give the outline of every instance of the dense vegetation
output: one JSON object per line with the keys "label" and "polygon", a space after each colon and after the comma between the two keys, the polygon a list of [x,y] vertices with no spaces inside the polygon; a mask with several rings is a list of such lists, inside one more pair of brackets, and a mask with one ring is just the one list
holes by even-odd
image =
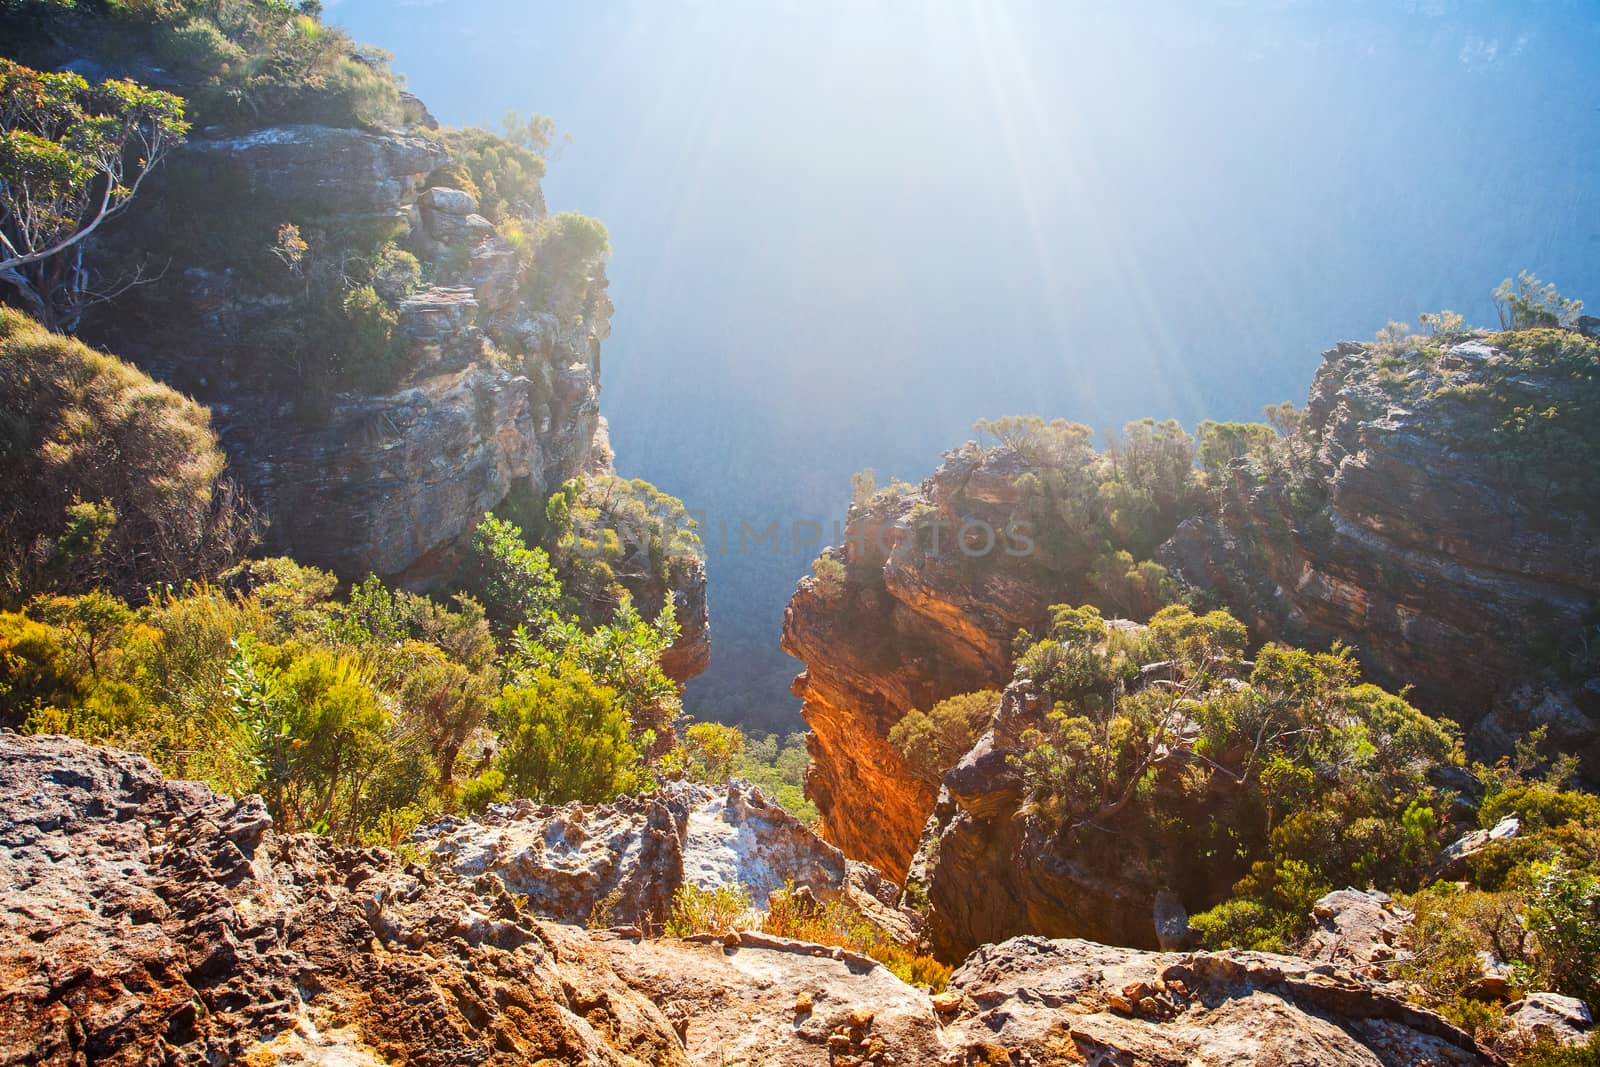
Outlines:
{"label": "dense vegetation", "polygon": [[322,23],[320,0],[74,0],[7,0],[0,4],[0,30],[13,54],[34,66],[50,67],[68,58],[74,42],[92,42],[94,55],[111,57],[128,72],[148,77],[168,72],[188,86],[194,121],[200,124],[255,125],[278,121],[377,127],[403,118],[398,86],[383,52],[354,43],[343,31]]}
{"label": "dense vegetation", "polygon": [[644,480],[601,475],[571,480],[550,496],[527,524],[531,538],[546,549],[566,592],[568,610],[591,620],[603,620],[628,596],[647,602],[647,610],[656,611],[673,589],[680,588],[702,559],[702,546],[696,526],[680,501]]}
{"label": "dense vegetation", "polygon": [[[1050,634],[1022,651],[1015,672],[1049,708],[1022,736],[1018,761],[1030,813],[1067,844],[1098,841],[1108,830],[1133,843],[1168,884],[1208,896],[1217,904],[1190,919],[1204,944],[1289,951],[1309,932],[1311,904],[1336,886],[1371,886],[1403,894],[1418,914],[1413,956],[1396,973],[1416,983],[1421,998],[1468,1026],[1495,1027],[1499,1009],[1472,993],[1484,951],[1509,966],[1516,990],[1551,990],[1593,1001],[1600,950],[1600,798],[1572,788],[1575,760],[1541,756],[1537,736],[1498,766],[1467,766],[1454,724],[1429,718],[1396,695],[1360,681],[1355,661],[1340,647],[1322,654],[1270,644],[1248,658],[1246,629],[1223,611],[1198,615],[1183,605],[1164,608],[1143,628],[1109,628],[1095,608],[1058,606]],[[1441,878],[1437,859],[1442,843],[1515,814],[1523,832],[1472,857],[1465,883]],[[988,706],[993,694],[977,694],[973,702]]]}
{"label": "dense vegetation", "polygon": [[730,728],[698,723],[677,740],[682,713],[675,685],[661,673],[658,658],[677,633],[670,606],[648,624],[625,602],[608,624],[587,629],[555,610],[562,593],[542,552],[524,547],[515,528],[490,518],[479,531],[479,576],[467,592],[444,602],[365,581],[341,596],[334,576],[280,558],[244,564],[218,583],[159,589],[139,608],[105,592],[33,596],[20,611],[0,613],[0,723],[30,731],[64,732],[144,753],[171,775],[202,779],[233,793],[261,792],[280,826],[393,845],[428,814],[478,808],[513,795],[553,802],[607,800],[669,777],[695,776],[720,781],[745,766],[770,766],[767,778],[794,789],[794,747],[765,742],[747,756],[743,736]]}
{"label": "dense vegetation", "polygon": [[888,740],[905,760],[907,765],[920,779],[936,787],[945,774],[965,755],[988,726],[1000,703],[1000,692],[987,690],[958,695],[936,703],[926,712],[916,709],[909,710],[890,731]]}

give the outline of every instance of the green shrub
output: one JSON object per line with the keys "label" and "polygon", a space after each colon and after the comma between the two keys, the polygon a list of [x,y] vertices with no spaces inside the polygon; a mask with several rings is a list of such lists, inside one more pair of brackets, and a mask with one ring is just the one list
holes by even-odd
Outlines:
{"label": "green shrub", "polygon": [[506,776],[506,788],[513,795],[550,803],[608,801],[639,786],[641,752],[632,744],[630,719],[618,703],[616,690],[598,683],[584,670],[571,668],[553,669],[540,667],[506,688],[493,704],[493,715],[503,744],[496,765]]}
{"label": "green shrub", "polygon": [[390,244],[381,250],[373,274],[373,288],[388,302],[395,303],[416,291],[421,284],[421,266],[416,256]]}
{"label": "green shrub", "polygon": [[1492,293],[1503,329],[1514,330],[1574,326],[1582,310],[1582,302],[1562,296],[1553,284],[1545,283],[1524,269],[1514,283],[1509,277]]}
{"label": "green shrub", "polygon": [[338,314],[333,318],[327,336],[341,380],[373,389],[391,385],[399,357],[397,338],[397,316],[371,285],[346,291],[340,298]]}
{"label": "green shrub", "polygon": [[843,562],[834,556],[825,554],[819,556],[813,561],[812,569],[815,580],[815,588],[824,598],[835,601],[842,597],[847,587],[847,571]]}
{"label": "green shrub", "polygon": [[935,787],[944,776],[970,749],[989,724],[999,706],[1001,694],[993,689],[954,696],[934,704],[927,713],[912,708],[889,732],[888,741],[901,755],[915,776]]}
{"label": "green shrub", "polygon": [[723,885],[708,891],[686,882],[675,891],[664,928],[665,936],[680,938],[706,934],[724,935],[746,930],[755,918],[748,893],[742,885]]}
{"label": "green shrub", "polygon": [[1196,928],[1209,943],[1285,948],[1307,927],[1310,903],[1334,884],[1366,884],[1381,878],[1389,887],[1414,888],[1436,851],[1444,796],[1428,782],[1428,770],[1460,761],[1457,732],[1373,685],[1362,685],[1348,652],[1315,654],[1275,645],[1263,646],[1247,668],[1245,628],[1223,611],[1201,615],[1175,605],[1157,612],[1144,632],[1109,631],[1093,609],[1057,607],[1051,637],[1035,643],[1018,658],[1016,676],[1055,702],[1043,721],[1023,734],[1018,763],[1030,812],[1072,842],[1110,831],[1146,842],[1141,860],[1188,887],[1189,902],[1215,904],[1211,913],[1196,907]]}
{"label": "green shrub", "polygon": [[517,218],[537,218],[544,203],[539,185],[545,173],[545,161],[538,152],[481,128],[445,130],[444,139],[453,162],[429,176],[428,184],[459,188],[469,192],[478,200],[480,212],[496,224]]}
{"label": "green shrub", "polygon": [[1537,941],[1541,971],[1550,988],[1590,1003],[1600,1002],[1600,876],[1584,870],[1574,870],[1559,852],[1546,861],[1533,866],[1529,872],[1529,885],[1524,895],[1524,922]]}
{"label": "green shrub", "polygon": [[180,71],[190,75],[212,75],[222,73],[229,64],[241,61],[245,58],[244,50],[228,39],[214,23],[201,18],[192,18],[171,31],[162,43],[162,51],[167,61]]}
{"label": "green shrub", "polygon": [[738,727],[711,722],[697,722],[682,730],[680,746],[664,761],[685,777],[710,784],[723,784],[732,776],[738,757],[744,753],[745,736]]}
{"label": "green shrub", "polygon": [[552,621],[561,595],[561,588],[547,554],[540,548],[528,548],[519,527],[489,514],[475,531],[473,540],[474,558],[473,586],[487,608],[489,616],[504,632],[525,625],[541,630]]}

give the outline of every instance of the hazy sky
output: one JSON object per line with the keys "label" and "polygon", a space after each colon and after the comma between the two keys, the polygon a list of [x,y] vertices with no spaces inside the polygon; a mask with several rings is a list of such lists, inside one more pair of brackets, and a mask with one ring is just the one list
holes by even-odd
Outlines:
{"label": "hazy sky", "polygon": [[339,0],[328,12],[361,39],[385,47],[442,122],[497,127],[506,110],[548,113],[573,137],[545,182],[550,206],[598,215],[611,228],[614,334],[604,348],[603,401],[622,473],[647,477],[733,528],[733,553],[711,555],[714,669],[689,695],[724,716],[756,719],[793,709],[782,682],[798,666],[774,651],[784,601],[811,556],[737,555],[737,524],[841,517],[854,469],[918,480],[984,416],[1033,412],[1110,427],[1139,416],[1254,418],[1269,401],[1303,400],[1320,351],[1341,337],[1367,337],[1388,319],[1448,306],[1487,322],[1489,289],[1524,266],[1600,304],[1600,3],[1410,2],[1156,4],[787,2],[538,4],[520,0]]}

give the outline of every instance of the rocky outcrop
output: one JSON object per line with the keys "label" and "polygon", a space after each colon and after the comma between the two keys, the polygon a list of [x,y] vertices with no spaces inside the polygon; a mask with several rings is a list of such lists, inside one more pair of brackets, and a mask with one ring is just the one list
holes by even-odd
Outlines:
{"label": "rocky outcrop", "polygon": [[243,188],[251,198],[290,205],[309,216],[397,216],[412,203],[428,174],[449,159],[440,141],[409,131],[373,131],[314,125],[271,126],[234,137],[193,139],[181,150],[182,164],[193,168],[216,189]]}
{"label": "rocky outcrop", "polygon": [[1594,1022],[1588,1007],[1578,999],[1553,993],[1544,992],[1531,994],[1507,1006],[1504,1019],[1507,1029],[1498,1042],[1509,1050],[1518,1050],[1541,1041],[1551,1041],[1564,1046],[1581,1045],[1590,1040]]}
{"label": "rocky outcrop", "polygon": [[[911,865],[907,886],[926,906],[926,939],[937,958],[957,962],[978,946],[1031,932],[1050,937],[1083,937],[1146,949],[1162,945],[1157,911],[1172,911],[1174,898],[1163,870],[1180,869],[1166,850],[1133,828],[1111,823],[1105,827],[1105,840],[1117,842],[1115,863],[1098,847],[1064,849],[1057,830],[1025,810],[1017,757],[1021,752],[1023,730],[1040,725],[1049,703],[1019,684],[1006,688],[993,727],[946,778]],[[1168,935],[1168,947],[1182,947],[1186,917],[1179,902],[1177,931]],[[1201,880],[1181,887],[1192,896],[1213,892],[1214,886]]]}
{"label": "rocky outcrop", "polygon": [[63,739],[0,735],[0,1062],[46,1064],[333,1063],[362,1067],[402,1062],[421,1065],[554,1063],[629,1065],[685,1063],[683,1049],[662,1010],[618,980],[602,952],[556,938],[497,885],[443,878],[377,850],[342,849],[314,836],[279,836],[258,797],[235,802],[194,783],[164,781],[144,759]]}
{"label": "rocky outcrop", "polygon": [[1414,920],[1414,914],[1396,903],[1392,897],[1379,891],[1347,888],[1327,894],[1315,903],[1312,914],[1316,924],[1308,942],[1300,950],[1310,960],[1338,965],[1366,977],[1382,980],[1393,962],[1407,954],[1403,946]]}
{"label": "rocky outcrop", "polygon": [[624,797],[611,804],[550,806],[521,801],[496,805],[480,818],[449,818],[417,831],[413,839],[438,863],[468,879],[491,873],[537,913],[568,923],[600,922],[658,930],[668,915],[674,893],[685,884],[704,890],[743,886],[756,908],[765,909],[769,894],[790,884],[808,887],[818,899],[841,898],[906,945],[915,941],[914,915],[894,907],[900,889],[868,866],[848,859],[748,784],[736,781],[721,789],[682,781],[641,797]]}
{"label": "rocky outcrop", "polygon": [[1409,1066],[1499,1062],[1442,1019],[1324,963],[1251,953],[1148,953],[1076,941],[1021,938],[986,947],[966,962],[938,997],[906,985],[880,965],[851,953],[755,934],[685,941],[653,940],[547,922],[532,916],[494,873],[469,877],[398,863],[383,850],[339,848],[311,835],[277,835],[257,798],[233,801],[196,784],[163,780],[143,759],[61,738],[0,734],[0,1062],[54,1064],[318,1063],[376,1067],[386,1064],[775,1065],[782,1067],[1055,1062],[1294,1063]]}
{"label": "rocky outcrop", "polygon": [[850,509],[843,546],[828,551],[845,569],[843,588],[832,588],[814,578],[804,578],[785,612],[782,648],[807,665],[793,685],[810,731],[807,794],[818,805],[822,835],[849,853],[900,879],[907,870],[936,791],[916,778],[886,740],[889,730],[913,707],[924,708],[955,694],[993,686],[1008,671],[1011,643],[1019,628],[1040,626],[1054,585],[1040,580],[1040,563],[1004,536],[1018,495],[1012,481],[1027,469],[1011,457],[983,458],[972,448],[948,454],[944,465],[914,493],[883,493]]}
{"label": "rocky outcrop", "polygon": [[[1261,480],[1243,467],[1154,553],[1176,578],[1247,622],[1256,641],[1279,640],[1320,648],[1338,640],[1354,648],[1371,679],[1396,689],[1411,685],[1414,703],[1467,725],[1473,754],[1493,758],[1534,727],[1545,726],[1557,750],[1578,753],[1589,770],[1600,768],[1600,692],[1593,622],[1600,607],[1600,541],[1593,470],[1560,457],[1578,445],[1532,444],[1512,436],[1518,411],[1563,411],[1570,422],[1593,410],[1593,347],[1559,360],[1531,353],[1551,338],[1507,336],[1456,339],[1432,356],[1403,356],[1348,342],[1327,352],[1306,406],[1303,472]],[[1028,830],[993,815],[1016,807],[1002,760],[978,758],[958,772],[967,784],[939,793],[912,775],[885,739],[909,708],[1009,681],[1011,644],[1019,627],[1039,633],[1047,604],[1099,602],[1086,559],[1064,550],[1060,516],[1026,531],[1026,544],[1006,535],[1026,482],[1046,472],[1008,448],[983,451],[968,443],[917,488],[880,493],[851,508],[843,545],[827,553],[844,567],[842,580],[803,579],[786,613],[782,647],[806,664],[794,687],[803,700],[813,761],[808,786],[827,838],[899,878],[909,870],[923,820],[929,814],[975,851],[941,863],[969,867],[974,928],[1032,909],[1058,914],[1051,885],[1097,881],[1120,897],[1122,873],[1060,871],[1033,853]],[[1148,932],[1149,897],[1108,909],[1092,886],[1083,905],[1109,917],[1100,937],[1135,924]],[[1002,900],[1013,864],[1030,871],[1030,902]],[[1059,934],[1083,930],[1049,924],[1036,928]]]}
{"label": "rocky outcrop", "polygon": [[[712,651],[705,560],[694,560],[673,589],[663,591],[662,595],[670,595],[673,599],[675,615],[680,627],[679,638],[662,654],[661,665],[667,675],[681,683],[704,672],[709,665]],[[636,601],[653,604],[653,598],[648,593],[642,598],[635,592]]]}
{"label": "rocky outcrop", "polygon": [[[423,124],[400,130],[362,130],[310,125],[280,125],[231,136],[197,135],[156,172],[140,213],[99,250],[111,263],[137,262],[149,246],[172,247],[185,264],[102,312],[95,339],[210,405],[234,474],[266,522],[262,549],[326,567],[351,580],[373,573],[419,590],[449,582],[478,521],[510,499],[540,501],[570,478],[613,469],[599,408],[601,350],[612,312],[603,268],[571,271],[532,294],[528,255],[500,237],[471,192],[427,183],[450,161],[444,140]],[[359,249],[349,270],[359,272],[373,248],[392,240],[419,257],[424,284],[418,288],[416,269],[374,281],[394,320],[391,365],[337,388],[329,369],[346,355],[304,325],[318,285],[333,287],[336,304],[346,266],[330,267],[346,242]],[[690,567],[676,588],[656,594],[678,598],[683,632],[667,668],[681,682],[703,670],[710,656],[703,569]],[[302,260],[268,251],[284,223],[299,226]]]}
{"label": "rocky outcrop", "polygon": [[977,950],[952,977],[949,989],[961,997],[961,1011],[953,1022],[970,1041],[1000,1063],[1015,1050],[1049,1048],[1068,1062],[1178,1064],[1473,1064],[1495,1061],[1493,1056],[1444,1019],[1338,971],[1297,958],[1249,952],[1157,954],[1079,941],[1021,937]]}
{"label": "rocky outcrop", "polygon": [[1184,579],[1218,597],[1262,635],[1316,646],[1340,639],[1357,650],[1367,674],[1388,687],[1413,686],[1414,703],[1467,724],[1478,755],[1496,756],[1529,727],[1546,723],[1563,751],[1578,751],[1592,768],[1600,751],[1600,678],[1555,676],[1583,659],[1584,633],[1600,603],[1600,520],[1594,509],[1593,471],[1564,471],[1559,449],[1541,459],[1511,430],[1518,410],[1553,412],[1566,407],[1569,420],[1586,411],[1585,378],[1499,344],[1520,343],[1513,337],[1460,340],[1429,361],[1407,357],[1411,369],[1400,379],[1371,346],[1344,342],[1325,353],[1305,410],[1314,457],[1309,481],[1292,496],[1272,484],[1228,495],[1217,514],[1187,522],[1158,557]]}

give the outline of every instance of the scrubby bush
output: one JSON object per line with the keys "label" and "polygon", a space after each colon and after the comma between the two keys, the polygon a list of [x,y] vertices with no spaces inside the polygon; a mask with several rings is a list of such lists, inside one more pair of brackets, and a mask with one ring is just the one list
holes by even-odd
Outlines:
{"label": "scrubby bush", "polygon": [[490,618],[505,634],[520,626],[529,626],[541,631],[553,621],[562,590],[544,549],[528,546],[518,526],[489,514],[474,532],[474,562],[471,583],[488,610]]}
{"label": "scrubby bush", "polygon": [[633,743],[630,719],[620,706],[616,691],[598,683],[583,670],[565,666],[556,669],[541,667],[521,677],[494,701],[492,713],[503,745],[497,763],[512,794],[549,802],[572,800],[601,802],[638,787],[640,752]]}
{"label": "scrubby bush", "polygon": [[675,891],[664,927],[665,935],[671,937],[687,937],[704,934],[725,935],[748,929],[756,920],[748,893],[742,885],[723,885],[709,891],[686,882]]}
{"label": "scrubby bush", "polygon": [[6,470],[7,490],[0,505],[0,606],[16,605],[35,592],[104,588],[128,598],[140,598],[149,584],[214,576],[249,546],[255,528],[237,492],[224,475],[225,462],[205,409],[115,358],[43,329],[23,314],[0,307],[0,465]]}
{"label": "scrubby bush", "polygon": [[815,580],[815,588],[824,598],[835,601],[841,598],[846,590],[848,578],[845,564],[834,555],[824,554],[819,556],[813,561],[812,570]]}
{"label": "scrubby bush", "polygon": [[952,971],[951,967],[900,944],[841,898],[823,901],[798,892],[791,881],[784,889],[770,894],[768,909],[760,927],[766,933],[827,946],[836,946],[874,958],[908,984],[925,988],[934,993],[942,992]]}
{"label": "scrubby bush", "polygon": [[681,501],[644,480],[604,475],[572,480],[553,493],[527,525],[533,541],[545,547],[567,593],[562,609],[589,622],[606,622],[614,608],[629,597],[646,612],[659,613],[697,568],[704,554],[696,524]]}
{"label": "scrubby bush", "polygon": [[944,776],[970,749],[989,724],[999,706],[1000,694],[992,689],[953,696],[935,704],[926,712],[913,708],[890,730],[888,741],[901,755],[915,776],[935,787]]}
{"label": "scrubby bush", "polygon": [[[260,792],[283,827],[324,831],[345,840],[392,844],[432,812],[477,810],[510,796],[596,801],[652,785],[675,738],[678,692],[658,661],[677,633],[670,611],[647,624],[626,604],[608,625],[587,629],[550,611],[534,611],[497,642],[484,607],[466,595],[447,603],[393,589],[370,577],[337,598],[334,576],[283,559],[245,564],[223,576],[224,584],[164,588],[138,608],[104,592],[35,597],[19,612],[0,612],[0,725],[74,735],[144,753],[172,776],[201,779],[228,793]],[[506,548],[504,588],[549,605],[561,599],[555,579],[521,572],[518,534],[486,523],[486,542]],[[729,746],[701,745],[725,767]]]}
{"label": "scrubby bush", "polygon": [[385,301],[396,303],[416,291],[421,283],[421,266],[416,256],[391,244],[380,250],[373,273],[372,286]]}
{"label": "scrubby bush", "polygon": [[492,222],[499,223],[516,218],[537,218],[542,212],[544,203],[540,187],[546,168],[545,161],[539,153],[510,139],[478,127],[444,131],[444,141],[452,156],[452,163],[429,176],[428,184],[465,189],[477,199],[480,212]]}
{"label": "scrubby bush", "polygon": [[1428,778],[1429,770],[1460,761],[1456,732],[1377,687],[1360,683],[1355,663],[1345,651],[1319,654],[1268,644],[1247,664],[1245,627],[1221,611],[1201,615],[1176,605],[1159,611],[1144,631],[1111,630],[1091,608],[1057,608],[1052,634],[1019,656],[1016,674],[1054,702],[1042,723],[1024,734],[1018,760],[1030,812],[1072,842],[1110,830],[1150,844],[1143,859],[1188,888],[1193,903],[1219,905],[1194,917],[1194,927],[1208,943],[1286,949],[1305,927],[1310,902],[1336,884],[1364,884],[1379,878],[1394,888],[1414,887],[1438,845],[1438,816],[1446,800]]}
{"label": "scrubby bush", "polygon": [[396,343],[397,317],[372,286],[362,286],[344,292],[338,302],[338,314],[333,316],[324,338],[330,349],[330,360],[340,380],[376,389],[390,383],[399,355]]}
{"label": "scrubby bush", "polygon": [[1508,277],[1494,290],[1493,297],[1499,316],[1502,329],[1515,330],[1574,326],[1582,311],[1582,301],[1562,296],[1553,284],[1545,283],[1525,269],[1514,282]]}

